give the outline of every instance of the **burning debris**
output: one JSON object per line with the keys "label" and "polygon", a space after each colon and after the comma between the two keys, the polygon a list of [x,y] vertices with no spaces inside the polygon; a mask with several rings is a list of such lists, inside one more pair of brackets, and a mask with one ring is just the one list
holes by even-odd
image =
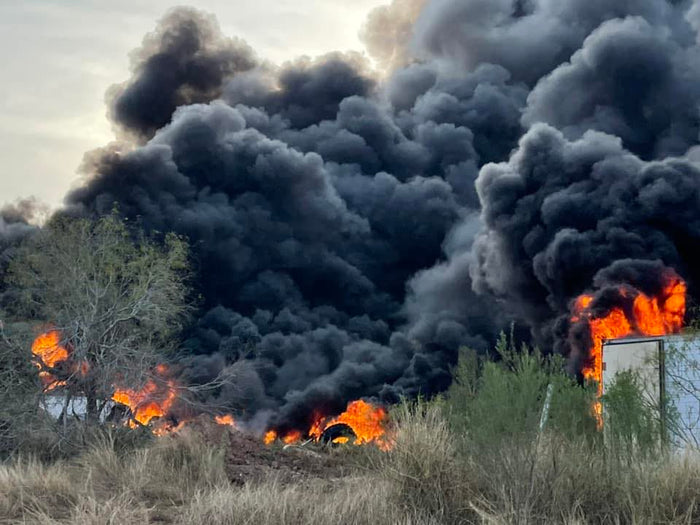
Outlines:
{"label": "burning debris", "polygon": [[[657,296],[650,296],[629,286],[622,285],[612,292],[607,292],[605,297],[596,304],[594,295],[584,294],[575,301],[572,323],[587,323],[589,327],[591,343],[588,360],[581,370],[584,378],[593,380],[600,384],[602,376],[602,344],[604,340],[615,339],[632,335],[656,336],[678,333],[682,329],[685,316],[686,294],[687,287],[684,281],[673,272],[665,286]],[[596,313],[600,302],[612,300],[619,305],[607,308],[607,314]]]}
{"label": "burning debris", "polygon": [[89,364],[85,361],[77,361],[70,360],[70,351],[61,343],[61,333],[57,330],[50,330],[37,336],[32,345],[31,349],[36,365],[39,369],[39,376],[45,392],[47,392],[66,385],[68,380],[76,375],[84,378],[89,372]]}
{"label": "burning debris", "polygon": [[314,422],[305,434],[298,430],[288,431],[281,435],[274,429],[267,431],[264,437],[265,444],[270,444],[279,439],[286,444],[298,443],[303,439],[312,439],[317,442],[343,444],[351,442],[356,445],[373,444],[383,450],[391,449],[391,440],[387,432],[388,417],[385,409],[363,400],[357,400],[349,403],[345,411],[337,416],[326,417],[318,415],[314,418]]}
{"label": "burning debris", "polygon": [[[62,342],[63,336],[59,330],[52,329],[37,336],[33,342],[31,348],[45,393],[65,387],[71,387],[73,383],[79,383],[81,379],[86,377],[90,369],[89,362],[82,360],[74,361],[70,347]],[[130,416],[127,423],[132,429],[140,425],[146,426],[154,418],[162,418],[167,416],[177,396],[175,381],[167,378],[168,369],[164,364],[156,368],[154,378],[147,381],[143,388],[136,390],[128,388],[116,388],[111,400],[130,409]]]}
{"label": "burning debris", "polygon": [[387,414],[384,408],[373,405],[362,400],[350,402],[346,410],[338,416],[325,421],[321,424],[315,424],[309,432],[317,441],[324,439],[339,443],[337,440],[350,437],[347,432],[341,432],[346,428],[350,430],[354,438],[353,444],[360,445],[374,442],[380,449],[390,449],[390,440],[387,435],[386,425],[387,421]]}
{"label": "burning debris", "polygon": [[69,356],[68,350],[60,344],[60,333],[54,329],[38,336],[34,341],[32,345],[32,353],[35,357],[35,361],[36,365],[39,369],[39,376],[45,391],[49,391],[66,384],[65,382],[56,378],[51,371],[55,369],[58,365],[67,361]]}
{"label": "burning debris", "polygon": [[[327,443],[342,444],[352,441],[356,445],[373,444],[386,451],[390,446],[390,441],[387,437],[387,410],[358,399],[348,404],[346,411],[335,417],[317,417],[308,431],[292,430],[280,435],[272,428],[263,435],[264,444],[270,444],[278,439],[287,444],[294,444],[306,439]],[[110,399],[116,404],[128,408],[128,415],[125,424],[134,429],[140,426],[147,427],[158,437],[179,431],[187,425],[189,419],[176,416],[173,411],[181,389],[167,365],[161,364],[156,367],[152,377],[139,389],[116,386]],[[70,363],[71,352],[61,344],[61,333],[57,330],[51,330],[37,336],[32,345],[32,351],[36,358],[40,376],[45,392],[67,386],[70,378],[60,379],[51,373],[64,363]],[[244,422],[241,426],[231,413],[213,416],[215,424],[239,430],[246,427]],[[86,362],[68,367],[83,376],[89,368]]]}
{"label": "burning debris", "polygon": [[[572,332],[580,331],[582,326],[587,328],[584,339],[587,351],[581,371],[584,379],[596,382],[599,398],[603,391],[602,349],[604,341],[626,337],[631,335],[658,336],[678,333],[682,329],[686,311],[686,284],[673,270],[667,269],[662,272],[661,289],[651,296],[627,284],[606,288],[595,295],[585,294],[578,297],[574,304],[572,319]],[[594,409],[600,425],[601,405],[597,403]]]}
{"label": "burning debris", "polygon": [[223,415],[215,416],[215,422],[220,425],[234,427],[232,428],[236,428],[236,424],[235,420],[233,416],[229,414],[225,414],[227,415]]}
{"label": "burning debris", "polygon": [[137,390],[126,388],[117,388],[112,396],[113,402],[129,407],[131,414],[131,418],[128,423],[131,428],[135,428],[138,424],[146,426],[154,418],[163,418],[168,415],[177,397],[177,386],[174,380],[167,378],[168,368],[164,365],[160,365],[155,369],[154,379],[149,379],[141,389]]}
{"label": "burning debris", "polygon": [[[584,0],[509,2],[415,0],[398,2],[374,12],[365,32],[373,55],[392,70],[380,81],[358,57],[337,53],[276,68],[257,58],[246,44],[223,36],[213,18],[191,9],[171,10],[134,55],[133,77],[110,91],[110,115],[121,132],[120,143],[89,154],[84,183],[67,194],[65,214],[81,217],[105,216],[117,205],[120,213],[150,232],[174,232],[190,238],[200,271],[193,284],[203,299],[201,311],[186,331],[177,379],[183,385],[204,385],[223,372],[236,371],[236,386],[215,391],[204,402],[209,403],[223,425],[241,427],[254,418],[265,442],[335,439],[380,444],[386,441],[383,409],[360,400],[369,399],[385,406],[405,396],[430,395],[448,388],[460,345],[488,353],[500,331],[513,323],[523,339],[568,357],[573,371],[589,379],[600,379],[600,348],[603,338],[677,332],[683,327],[686,298],[697,294],[700,270],[697,247],[700,236],[700,83],[698,23],[689,3],[648,0],[591,3]],[[130,409],[134,425],[170,419],[178,384],[157,374],[141,388],[120,387],[112,398]],[[70,346],[38,341],[35,353],[45,387],[54,389],[83,366],[70,363]],[[7,242],[19,235],[17,215],[6,210],[0,217]],[[319,407],[330,407],[339,416],[315,416]],[[154,94],[164,93],[162,104],[153,107]]]}

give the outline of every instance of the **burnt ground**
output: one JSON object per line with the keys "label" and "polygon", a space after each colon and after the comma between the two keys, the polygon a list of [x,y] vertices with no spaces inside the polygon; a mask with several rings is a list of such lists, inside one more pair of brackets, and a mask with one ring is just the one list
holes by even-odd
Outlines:
{"label": "burnt ground", "polygon": [[232,483],[241,484],[273,478],[282,483],[295,483],[309,478],[334,479],[345,476],[357,470],[358,464],[356,451],[311,442],[304,445],[284,445],[280,443],[265,445],[259,437],[226,426],[222,426],[209,422],[199,422],[191,429],[211,444],[225,447],[225,463],[226,472]]}

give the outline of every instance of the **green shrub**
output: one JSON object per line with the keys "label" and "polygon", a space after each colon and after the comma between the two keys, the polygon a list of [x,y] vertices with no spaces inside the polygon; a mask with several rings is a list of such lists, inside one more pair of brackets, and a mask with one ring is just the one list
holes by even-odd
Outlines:
{"label": "green shrub", "polygon": [[607,447],[617,455],[628,455],[634,453],[646,454],[650,452],[656,452],[662,444],[662,428],[660,416],[657,408],[652,405],[645,395],[637,373],[631,370],[619,372],[606,388],[606,392],[602,399],[604,410],[604,429]]}
{"label": "green shrub", "polygon": [[594,388],[581,386],[566,372],[564,360],[559,356],[543,356],[538,349],[531,349],[524,345],[518,351],[510,338],[502,334],[496,348],[499,360],[479,359],[474,352],[464,349],[454,373],[454,383],[448,391],[444,403],[452,429],[459,435],[468,437],[471,446],[499,446],[502,442],[517,439],[532,440],[538,433],[549,386],[551,385],[551,394],[546,420],[547,428],[570,437],[586,437],[596,440],[596,423],[591,409],[596,396]]}

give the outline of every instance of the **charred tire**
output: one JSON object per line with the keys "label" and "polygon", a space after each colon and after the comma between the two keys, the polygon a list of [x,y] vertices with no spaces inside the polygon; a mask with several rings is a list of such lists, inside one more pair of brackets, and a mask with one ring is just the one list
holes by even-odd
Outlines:
{"label": "charred tire", "polygon": [[337,423],[339,424],[332,425],[325,429],[321,436],[320,441],[325,444],[329,444],[332,446],[336,446],[340,444],[334,441],[339,438],[347,438],[349,442],[354,442],[357,436],[353,430],[349,425],[342,423]]}

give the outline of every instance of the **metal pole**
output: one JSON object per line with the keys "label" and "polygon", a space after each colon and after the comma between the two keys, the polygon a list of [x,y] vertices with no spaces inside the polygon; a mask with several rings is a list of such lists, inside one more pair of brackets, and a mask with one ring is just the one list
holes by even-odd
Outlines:
{"label": "metal pole", "polygon": [[542,411],[539,426],[539,431],[541,434],[547,423],[550,406],[553,389],[553,384],[549,383],[547,389],[546,395]]}

